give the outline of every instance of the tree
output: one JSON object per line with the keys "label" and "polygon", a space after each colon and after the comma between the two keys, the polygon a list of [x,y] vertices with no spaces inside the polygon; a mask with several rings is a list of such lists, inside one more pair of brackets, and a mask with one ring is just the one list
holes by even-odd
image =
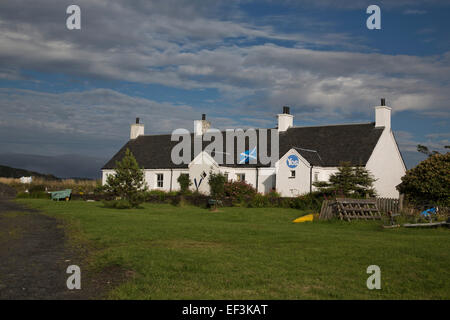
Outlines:
{"label": "tree", "polygon": [[448,152],[445,154],[434,154],[425,160],[419,163],[416,167],[409,170],[406,173],[402,178],[402,182],[397,187],[400,193],[405,194],[409,201],[416,204],[433,203],[446,206],[450,205],[450,153]]}
{"label": "tree", "polygon": [[190,179],[189,174],[180,174],[180,175],[177,180],[180,185],[181,193],[185,194],[188,192],[189,188],[192,184],[192,182]]}
{"label": "tree", "polygon": [[126,149],[125,155],[121,161],[117,161],[116,164],[115,174],[112,174],[107,177],[105,188],[106,193],[125,200],[129,203],[131,207],[136,207],[144,201],[144,193],[147,189],[144,179],[144,171],[139,166],[134,156],[129,149]]}
{"label": "tree", "polygon": [[[431,156],[435,154],[440,154],[440,152],[435,150],[431,151],[429,149],[427,146],[418,144],[417,147],[417,151],[426,155],[430,157]],[[444,146],[445,149],[450,149],[450,146]]]}
{"label": "tree", "polygon": [[211,196],[216,198],[220,197],[224,195],[224,186],[227,180],[225,176],[221,173],[216,173],[210,172],[208,181],[210,188],[210,192]]}
{"label": "tree", "polygon": [[372,197],[376,195],[375,191],[373,187],[373,183],[375,180],[368,170],[361,166],[354,167],[348,162],[342,162],[337,173],[331,175],[328,182],[322,181],[313,183],[319,190],[320,192],[328,194],[341,194],[345,196],[365,197],[369,196]]}

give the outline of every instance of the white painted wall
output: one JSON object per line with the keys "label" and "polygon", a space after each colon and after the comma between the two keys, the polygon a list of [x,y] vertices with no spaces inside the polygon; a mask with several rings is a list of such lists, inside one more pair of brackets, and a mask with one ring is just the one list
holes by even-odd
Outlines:
{"label": "white painted wall", "polygon": [[[310,192],[310,164],[294,149],[290,149],[284,156],[280,158],[276,165],[276,189],[282,196],[287,197],[293,197]],[[298,166],[295,168],[289,168],[286,162],[287,158],[291,155],[295,155],[300,159]],[[295,178],[290,178],[291,170],[295,170],[296,172]]]}
{"label": "white painted wall", "polygon": [[103,169],[102,172],[102,185],[105,185],[106,183],[106,182],[108,175],[116,173],[115,172],[115,170],[107,170]]}
{"label": "white painted wall", "polygon": [[[338,172],[338,168],[336,167],[313,167],[313,173],[312,180],[313,184],[315,181],[314,179],[315,177],[316,172],[318,176],[318,181],[329,181],[330,176],[335,173]],[[317,188],[313,186],[312,189],[313,191],[317,191]]]}
{"label": "white painted wall", "polygon": [[[215,173],[219,172],[219,167],[212,157],[206,152],[202,152],[196,156],[192,162],[188,165],[190,178],[192,182],[191,190],[197,190],[194,179],[196,179],[198,186],[199,184],[198,191],[201,193],[206,194],[210,193],[208,181],[210,171]],[[203,171],[207,176],[201,180]]]}
{"label": "white painted wall", "polygon": [[[177,180],[180,174],[184,173],[188,174],[190,172],[186,169],[144,169],[144,179],[146,183],[149,190],[178,191],[180,188],[179,184]],[[108,175],[114,174],[115,170],[102,170],[102,185],[105,185],[106,181]],[[163,174],[163,187],[161,188],[157,187],[157,174],[159,173]]]}
{"label": "white painted wall", "polygon": [[378,181],[374,181],[374,186],[379,197],[399,198],[399,193],[396,189],[396,186],[401,183],[401,178],[406,172],[406,168],[392,132],[390,129],[385,128],[373,152],[366,165],[366,169],[370,171]]}

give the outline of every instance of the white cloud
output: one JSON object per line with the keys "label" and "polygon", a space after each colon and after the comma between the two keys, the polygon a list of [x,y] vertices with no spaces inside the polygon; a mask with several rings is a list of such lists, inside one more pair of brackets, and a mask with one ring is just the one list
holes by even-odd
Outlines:
{"label": "white cloud", "polygon": [[[230,2],[190,1],[126,1],[120,2],[79,0],[82,13],[82,31],[68,31],[65,27],[65,3],[55,0],[33,2],[19,0],[0,3],[0,79],[22,79],[22,70],[31,70],[113,80],[158,84],[185,89],[198,88],[216,88],[220,93],[219,100],[230,106],[226,111],[213,110],[223,126],[233,126],[236,122],[230,119],[244,112],[256,124],[271,126],[267,119],[277,113],[282,105],[291,105],[294,113],[302,116],[297,118],[314,122],[324,118],[347,118],[356,114],[363,118],[372,113],[372,106],[378,103],[380,97],[385,97],[395,111],[411,110],[431,115],[447,115],[450,102],[450,53],[427,57],[373,53],[363,40],[344,33],[330,32],[328,24],[320,24],[320,32],[302,31],[291,33],[280,32],[271,24],[255,24]],[[59,132],[91,138],[99,134],[104,139],[126,139],[131,118],[139,116],[148,123],[147,132],[169,132],[175,127],[190,127],[193,112],[203,113],[192,106],[164,103],[133,97],[105,89],[54,94],[20,90],[0,89],[0,101],[3,130],[11,130],[15,127],[39,133],[46,137]],[[366,1],[340,2],[337,6],[349,9],[364,5]],[[415,6],[424,2],[403,0],[390,7]],[[319,6],[336,6],[336,1],[316,1]],[[309,20],[304,25],[316,26],[318,22]],[[313,3],[304,0],[303,5]]]}

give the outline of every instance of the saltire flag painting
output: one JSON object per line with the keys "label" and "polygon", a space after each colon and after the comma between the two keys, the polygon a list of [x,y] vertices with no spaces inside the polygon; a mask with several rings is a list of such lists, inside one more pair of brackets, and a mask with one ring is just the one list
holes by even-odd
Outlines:
{"label": "saltire flag painting", "polygon": [[251,151],[247,150],[240,154],[240,160],[239,164],[248,164],[251,158],[252,159],[257,160],[256,151],[256,147],[254,147]]}

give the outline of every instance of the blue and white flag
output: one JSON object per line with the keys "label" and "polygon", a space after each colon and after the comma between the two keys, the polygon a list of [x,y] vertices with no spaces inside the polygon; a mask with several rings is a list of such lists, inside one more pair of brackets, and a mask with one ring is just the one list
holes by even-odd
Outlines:
{"label": "blue and white flag", "polygon": [[248,164],[251,158],[252,159],[257,160],[256,149],[256,147],[254,147],[251,151],[247,150],[240,154],[240,160],[239,164]]}

